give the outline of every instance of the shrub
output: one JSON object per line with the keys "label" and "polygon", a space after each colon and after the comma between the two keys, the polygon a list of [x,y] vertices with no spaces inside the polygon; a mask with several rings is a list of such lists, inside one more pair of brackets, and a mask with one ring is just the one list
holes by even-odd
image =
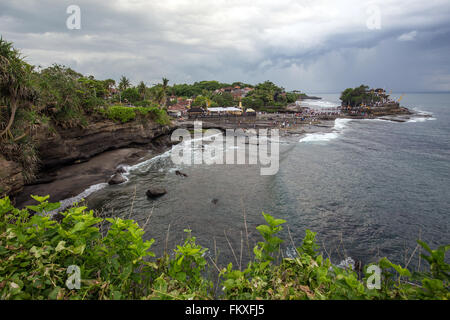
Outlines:
{"label": "shrub", "polygon": [[[138,267],[142,270],[151,265],[143,259],[152,255],[150,248],[153,242],[142,240],[143,231],[134,221],[117,218],[104,220],[95,217],[93,211],[87,211],[86,207],[76,206],[62,213],[63,218],[61,224],[42,214],[57,209],[60,205],[47,202],[48,197],[34,197],[40,203],[20,211],[13,207],[8,198],[0,199],[0,258],[2,262],[0,268],[0,299],[112,299],[132,297],[138,286],[142,285],[145,273],[136,273]],[[82,279],[80,290],[67,290],[65,283],[67,277],[66,268],[73,264],[80,268]],[[103,236],[99,229],[99,223],[110,222],[109,231]]]}
{"label": "shrub", "polygon": [[131,121],[135,119],[136,115],[134,108],[121,106],[112,106],[107,109],[106,114],[109,119],[116,121],[120,121],[121,123],[125,123]]}
{"label": "shrub", "polygon": [[121,95],[123,100],[125,100],[125,99],[131,103],[132,103],[136,102],[140,100],[140,96],[138,90],[135,88],[129,88],[125,90],[124,90]]}
{"label": "shrub", "polygon": [[104,115],[109,119],[123,123],[135,120],[137,116],[143,119],[150,119],[161,125],[166,125],[170,124],[170,118],[167,114],[166,111],[154,106],[146,107],[128,107],[118,105],[107,108],[106,110],[99,110],[100,114]]}
{"label": "shrub", "polygon": [[[377,264],[381,271],[380,288],[370,290],[367,285],[372,274],[366,265],[362,279],[351,269],[342,269],[331,264],[330,260],[322,257],[315,242],[315,233],[308,230],[301,246],[296,249],[297,255],[292,258],[284,258],[277,264],[274,258],[280,254],[282,240],[275,235],[280,232],[285,221],[263,213],[267,224],[257,227],[263,239],[254,249],[255,257],[243,271],[233,268],[232,262],[218,272],[218,287],[223,289],[217,296],[212,283],[205,273],[209,267],[206,260],[207,249],[199,246],[189,229],[183,245],[177,246],[172,255],[166,254],[155,260],[150,249],[155,240],[143,241],[144,232],[135,221],[116,218],[100,218],[95,216],[93,211],[77,205],[61,213],[61,222],[53,221],[46,213],[59,209],[59,203],[48,203],[48,197],[32,196],[38,203],[21,210],[14,208],[8,198],[0,199],[0,299],[241,299],[450,299],[449,278],[450,266],[445,261],[445,254],[450,245],[440,247],[434,250],[423,242],[418,241],[428,254],[421,256],[429,263],[429,271],[413,273],[383,257]],[[67,288],[69,266],[77,266],[80,271],[81,281],[79,290]]]}
{"label": "shrub", "polygon": [[158,107],[158,104],[153,102],[149,100],[144,100],[136,102],[133,104],[137,107]]}

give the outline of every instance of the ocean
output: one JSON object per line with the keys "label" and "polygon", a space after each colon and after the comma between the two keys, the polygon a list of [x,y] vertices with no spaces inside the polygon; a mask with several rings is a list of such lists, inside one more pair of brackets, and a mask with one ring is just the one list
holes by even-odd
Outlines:
{"label": "ocean", "polygon": [[[145,237],[155,239],[154,252],[170,251],[185,238],[184,229],[191,229],[198,242],[209,249],[208,254],[219,259],[221,267],[228,263],[245,264],[253,247],[261,238],[255,228],[264,222],[262,211],[287,221],[280,235],[285,241],[281,255],[292,256],[293,247],[300,245],[306,229],[317,232],[317,241],[324,256],[337,263],[348,256],[365,264],[386,256],[394,262],[418,268],[420,249],[415,250],[419,237],[433,247],[450,243],[449,225],[450,219],[450,94],[433,94],[411,93],[404,96],[401,105],[432,116],[428,118],[415,117],[404,123],[379,120],[357,120],[337,119],[332,132],[285,136],[280,137],[279,171],[273,176],[261,176],[258,165],[175,165],[170,159],[171,151],[128,168],[128,183],[112,186],[104,184],[91,187],[84,195],[90,207],[100,210],[103,215],[135,219],[141,226],[148,220]],[[303,103],[316,107],[331,107],[339,104],[339,94],[316,94],[324,99],[320,101],[311,100]],[[158,200],[148,200],[146,190],[153,185],[163,186],[169,192]],[[189,176],[181,177],[175,174],[177,169]]]}

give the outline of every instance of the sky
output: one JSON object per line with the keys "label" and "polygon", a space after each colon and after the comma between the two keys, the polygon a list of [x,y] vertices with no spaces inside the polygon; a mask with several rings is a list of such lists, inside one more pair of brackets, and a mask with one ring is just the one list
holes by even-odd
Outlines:
{"label": "sky", "polygon": [[[400,92],[450,91],[450,0],[359,0],[270,0],[153,0],[149,1],[133,0],[69,0],[0,0],[0,35],[21,50],[29,63],[46,67],[54,63],[63,64],[81,73],[101,79],[111,78],[118,80],[124,74],[135,84],[142,80],[149,86],[161,82],[162,77],[168,78],[171,83],[190,83],[203,80],[216,80],[229,83],[240,81],[253,84],[269,80],[289,90],[299,90],[310,93],[335,92],[362,84]],[[80,14],[67,8],[72,5],[78,6]]]}

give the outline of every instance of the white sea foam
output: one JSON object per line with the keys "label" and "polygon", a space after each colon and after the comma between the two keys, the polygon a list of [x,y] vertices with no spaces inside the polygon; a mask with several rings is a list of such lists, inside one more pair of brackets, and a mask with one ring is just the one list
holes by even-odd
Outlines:
{"label": "white sea foam", "polygon": [[308,134],[303,138],[299,141],[302,142],[326,142],[337,138],[338,136],[338,134],[333,132],[331,133],[320,133]]}
{"label": "white sea foam", "polygon": [[417,108],[413,108],[413,110],[417,112],[418,116],[416,117],[414,117],[408,120],[407,123],[413,123],[429,121],[435,120],[437,119],[433,117],[433,113],[426,111],[421,110]]}
{"label": "white sea foam", "polygon": [[311,109],[320,109],[335,108],[340,106],[339,104],[332,102],[324,100],[302,100],[300,104],[302,106],[307,107]]}
{"label": "white sea foam", "polygon": [[[163,153],[141,162],[131,166],[127,165],[120,165],[117,167],[121,167],[126,170],[122,174],[126,180],[126,184],[129,180],[129,175],[134,171],[144,172],[148,170],[154,164],[161,160],[169,159],[172,153],[172,152],[177,150],[178,148],[182,148],[186,145],[191,145],[192,142],[201,141],[206,138],[210,138],[221,134],[213,134],[215,135],[204,136],[200,138],[197,138],[184,141]],[[88,188],[81,193],[73,197],[62,200],[60,201],[61,207],[58,209],[48,213],[52,215],[64,210],[71,206],[75,203],[79,202],[94,193],[108,186],[108,183],[98,183],[100,184],[93,185]],[[200,145],[192,148],[194,151],[194,157],[201,155],[202,150],[202,145]],[[177,170],[182,170],[178,167],[172,167],[167,169],[171,174]],[[159,172],[164,171],[164,169],[160,167]],[[206,144],[205,148],[209,147]]]}
{"label": "white sea foam", "polygon": [[417,112],[418,116],[416,117],[414,117],[408,120],[407,123],[412,123],[423,122],[432,120],[436,120],[437,119],[433,117],[433,113],[427,111],[423,111],[416,108],[412,109],[415,110]]}
{"label": "white sea foam", "polygon": [[[51,215],[53,215],[68,208],[69,207],[96,192],[103,189],[108,186],[108,183],[100,183],[91,186],[85,190],[81,193],[73,197],[62,200],[60,201],[61,207],[58,209],[48,213]],[[129,176],[132,171],[142,168],[142,167],[158,160],[158,159],[165,158],[170,156],[170,150],[162,154],[132,166],[123,165],[119,165],[127,171],[122,174],[125,177],[126,181],[125,183],[129,181]]]}
{"label": "white sea foam", "polygon": [[327,142],[335,139],[339,137],[340,134],[346,129],[348,121],[349,122],[353,120],[351,119],[335,119],[335,124],[332,130],[334,131],[327,133],[314,133],[306,134],[306,136],[299,140],[299,142],[306,143],[323,142]]}
{"label": "white sea foam", "polygon": [[170,157],[171,152],[172,150],[171,149],[161,154],[144,161],[141,162],[135,165],[127,167],[127,173],[124,175],[127,175],[132,172],[140,169],[144,169],[149,168],[150,165],[157,162],[158,161]]}
{"label": "white sea foam", "polygon": [[100,183],[91,186],[79,194],[73,197],[65,199],[61,201],[60,202],[60,208],[57,209],[48,213],[49,215],[53,215],[61,211],[63,211],[71,206],[75,203],[79,202],[87,197],[93,193],[98,191],[104,188],[109,184],[106,183]]}
{"label": "white sea foam", "polygon": [[[127,178],[130,173],[134,171],[143,172],[147,171],[151,168],[153,164],[157,163],[159,161],[163,161],[167,159],[170,159],[172,152],[177,152],[177,150],[182,149],[187,145],[191,147],[194,152],[195,157],[197,153],[201,153],[202,149],[202,145],[193,146],[192,148],[191,143],[194,142],[201,141],[205,139],[209,139],[216,136],[221,134],[212,134],[214,135],[203,136],[199,138],[190,139],[182,142],[178,145],[174,145],[172,148],[161,154],[144,161],[132,166],[123,166],[127,172],[122,174]],[[168,168],[169,172],[172,172],[181,168]]]}
{"label": "white sea foam", "polygon": [[434,114],[428,111],[424,111],[419,109],[420,108],[414,107],[413,110],[415,111],[420,115],[432,115]]}
{"label": "white sea foam", "polygon": [[167,172],[172,173],[176,173],[174,172],[179,171],[183,168],[178,167],[174,167],[167,170],[169,171]]}
{"label": "white sea foam", "polygon": [[355,270],[356,263],[355,262],[353,258],[349,257],[348,257],[342,261],[336,266],[342,269],[346,269]]}
{"label": "white sea foam", "polygon": [[340,118],[335,120],[335,124],[333,129],[338,131],[342,131],[347,127],[347,123],[348,123],[353,120],[351,119],[342,119]]}
{"label": "white sea foam", "polygon": [[423,122],[432,120],[436,120],[436,118],[432,117],[417,117],[410,119],[406,122],[408,123],[412,123]]}

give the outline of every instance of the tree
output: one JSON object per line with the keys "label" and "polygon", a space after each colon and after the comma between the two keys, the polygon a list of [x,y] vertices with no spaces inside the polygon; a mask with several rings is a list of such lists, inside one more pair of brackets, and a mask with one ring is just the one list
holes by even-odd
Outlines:
{"label": "tree", "polygon": [[[207,97],[205,96],[200,96],[197,96],[192,103],[192,106],[195,107],[199,107],[208,108],[212,106],[214,102]],[[217,105],[216,102],[215,105]]]}
{"label": "tree", "polygon": [[217,81],[200,81],[202,82],[198,82],[194,83],[194,85],[202,90],[213,91],[218,89],[222,87],[222,84]]}
{"label": "tree", "polygon": [[137,88],[129,88],[125,90],[124,90],[122,94],[122,98],[127,100],[128,102],[133,103],[134,103],[140,100],[140,96]]}
{"label": "tree", "polygon": [[11,42],[8,42],[0,38],[0,93],[9,104],[9,109],[10,113],[8,122],[4,130],[0,133],[0,137],[2,137],[9,133],[14,122],[17,109],[21,103],[31,100],[33,96],[33,92],[30,81],[33,67],[24,61],[19,51],[13,47]]}
{"label": "tree", "polygon": [[162,105],[161,105],[164,110],[166,108],[167,94],[167,89],[169,81],[167,78],[163,78],[162,81],[162,101]]}
{"label": "tree", "polygon": [[109,90],[110,86],[107,82],[99,80],[97,80],[92,76],[88,76],[90,77],[82,77],[78,79],[78,83],[79,81],[87,91],[86,94],[89,95],[94,98],[104,98]]}
{"label": "tree", "polygon": [[261,101],[263,106],[272,106],[277,103],[282,105],[286,104],[286,99],[283,94],[284,93],[284,89],[275,85],[275,84],[269,81],[264,81],[266,82],[256,85],[255,89],[248,94],[247,97],[252,99],[246,99],[247,104],[248,102],[253,107],[257,107],[261,105]]}
{"label": "tree", "polygon": [[150,89],[151,92],[154,99],[160,106],[160,108],[165,109],[166,107],[167,102],[167,98],[168,88],[169,90],[168,84],[169,80],[165,78],[162,78],[162,84],[158,84],[151,88]]}
{"label": "tree", "polygon": [[110,95],[112,90],[115,86],[116,85],[116,81],[112,79],[107,79],[103,81],[103,85],[106,91],[108,96]]}
{"label": "tree", "polygon": [[123,75],[122,75],[119,82],[119,100],[121,103],[122,97],[122,92],[127,89],[131,86],[130,80]]}
{"label": "tree", "polygon": [[288,92],[286,95],[287,104],[288,103],[293,103],[297,101],[297,100],[300,96],[300,94],[293,92]]}
{"label": "tree", "polygon": [[141,81],[138,86],[137,89],[140,96],[141,100],[145,100],[146,96],[146,88],[147,90],[145,83],[142,81]]}
{"label": "tree", "polygon": [[76,113],[80,113],[84,102],[91,107],[90,99],[95,99],[94,95],[95,89],[93,80],[85,77],[69,68],[58,64],[55,64],[50,67],[44,69],[34,75],[34,82],[39,93],[39,103],[47,114],[55,115],[60,119],[70,118]]}
{"label": "tree", "polygon": [[254,87],[252,85],[241,82],[235,82],[230,85],[233,87],[239,86],[241,88],[249,87],[252,88]]}
{"label": "tree", "polygon": [[340,100],[347,104],[345,105],[349,105],[351,104],[353,89],[351,88],[347,88],[341,93]]}
{"label": "tree", "polygon": [[103,80],[104,86],[107,90],[108,90],[112,89],[115,85],[116,84],[115,80],[111,79],[105,79],[107,80]]}
{"label": "tree", "polygon": [[123,75],[120,79],[119,84],[119,90],[122,91],[126,90],[126,89],[130,88],[131,84],[129,79],[124,76]]}
{"label": "tree", "polygon": [[369,87],[365,85],[360,86],[355,88],[347,88],[341,93],[340,100],[348,106],[355,107],[359,106],[363,103],[367,103],[379,100],[379,97],[372,93],[373,92],[368,91]]}
{"label": "tree", "polygon": [[235,103],[232,94],[231,94],[227,92],[220,94],[216,94],[212,95],[211,99],[219,106],[222,107],[229,107],[234,105]]}
{"label": "tree", "polygon": [[195,85],[183,84],[173,85],[173,90],[176,96],[183,97],[191,97],[196,96],[201,94],[202,90],[201,88]]}
{"label": "tree", "polygon": [[242,98],[242,104],[246,107],[250,107],[256,109],[258,109],[264,107],[264,101],[259,98],[254,98],[256,97],[248,96],[250,97],[246,97]]}

